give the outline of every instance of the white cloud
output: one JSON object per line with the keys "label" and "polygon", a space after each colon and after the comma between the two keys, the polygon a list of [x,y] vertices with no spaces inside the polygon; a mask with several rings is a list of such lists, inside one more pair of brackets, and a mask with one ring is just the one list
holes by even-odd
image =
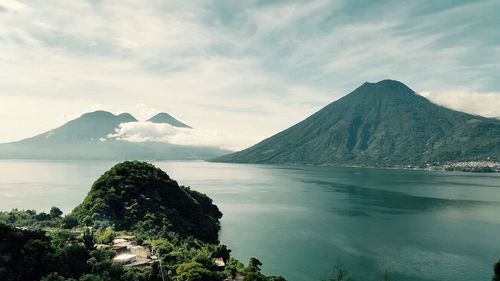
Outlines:
{"label": "white cloud", "polygon": [[199,146],[209,146],[232,150],[239,150],[250,146],[261,140],[263,137],[237,135],[213,129],[194,129],[174,127],[168,124],[160,124],[149,122],[130,122],[120,124],[115,133],[107,137],[110,139],[124,140],[132,142],[146,142],[148,141],[163,142],[180,145]]}
{"label": "white cloud", "polygon": [[28,12],[31,10],[30,7],[18,1],[10,0],[0,0],[0,6],[4,7],[7,11],[11,12],[24,13]]}
{"label": "white cloud", "polygon": [[487,117],[500,117],[500,93],[483,93],[459,91],[451,92],[442,92],[436,93],[427,91],[420,94],[437,104],[456,110]]}
{"label": "white cloud", "polygon": [[294,27],[294,24],[303,19],[311,20],[310,15],[326,10],[333,11],[331,10],[336,9],[340,6],[341,1],[334,2],[326,0],[316,0],[314,1],[309,1],[297,3],[291,3],[272,5],[270,7],[262,8],[262,7],[250,10],[247,14],[252,22],[256,25],[259,33],[263,33],[276,32],[288,27]]}

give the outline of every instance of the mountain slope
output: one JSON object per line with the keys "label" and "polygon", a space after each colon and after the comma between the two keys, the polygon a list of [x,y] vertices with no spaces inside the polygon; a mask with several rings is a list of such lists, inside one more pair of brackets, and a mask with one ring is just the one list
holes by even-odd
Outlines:
{"label": "mountain slope", "polygon": [[176,119],[170,115],[166,113],[159,113],[147,120],[147,122],[158,123],[163,123],[170,124],[171,126],[183,128],[193,128]]}
{"label": "mountain slope", "polygon": [[257,163],[318,164],[386,166],[417,165],[447,161],[462,161],[482,159],[500,160],[500,121],[455,111],[433,104],[400,82],[389,80],[384,80],[377,83],[366,83],[342,98],[330,104],[303,121],[245,150],[217,158],[213,161],[228,162]]}

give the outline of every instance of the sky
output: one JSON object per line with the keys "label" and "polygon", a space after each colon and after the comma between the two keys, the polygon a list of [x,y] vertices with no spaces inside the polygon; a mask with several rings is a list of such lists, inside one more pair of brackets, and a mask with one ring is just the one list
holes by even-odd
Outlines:
{"label": "sky", "polygon": [[300,121],[329,103],[347,94],[366,81],[374,82],[385,79],[399,80],[434,102],[459,110],[490,117],[500,117],[500,1],[346,1],[166,1],[124,0],[32,1],[0,0],[0,142],[13,141],[52,129],[86,112],[103,109],[114,113],[129,112],[142,121],[159,112],[166,112],[197,129],[197,137],[222,138],[234,149],[243,148],[272,135]]}

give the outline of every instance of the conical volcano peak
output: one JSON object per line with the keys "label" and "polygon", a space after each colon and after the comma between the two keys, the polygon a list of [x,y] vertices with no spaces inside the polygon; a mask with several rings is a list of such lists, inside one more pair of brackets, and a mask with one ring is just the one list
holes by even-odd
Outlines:
{"label": "conical volcano peak", "polygon": [[147,120],[148,122],[164,124],[168,124],[175,127],[186,128],[191,128],[190,126],[176,119],[172,116],[167,113],[161,112],[163,113],[159,113]]}
{"label": "conical volcano peak", "polygon": [[122,113],[117,116],[117,117],[124,122],[131,122],[138,121],[132,114],[128,113]]}
{"label": "conical volcano peak", "polygon": [[395,80],[386,79],[375,83],[370,82],[366,82],[345,97],[348,97],[366,99],[389,100],[395,99],[400,101],[404,101],[408,98],[412,100],[416,98],[422,99],[422,97],[418,96],[415,92],[403,83]]}
{"label": "conical volcano peak", "polygon": [[405,84],[399,81],[391,79],[383,79],[385,80],[381,80],[373,84],[380,85],[389,86],[400,87],[404,87],[408,88]]}
{"label": "conical volcano peak", "polygon": [[414,93],[414,91],[408,87],[408,86],[401,82],[394,80],[387,79],[374,83],[370,82],[366,82],[354,91],[363,90],[364,92],[381,93]]}
{"label": "conical volcano peak", "polygon": [[384,166],[415,165],[451,161],[470,161],[480,159],[500,159],[500,121],[470,115],[445,108],[432,103],[425,98],[417,94],[403,83],[393,80],[383,80],[375,83],[366,82],[349,94],[334,102],[297,124],[245,150],[218,158],[217,161],[228,162],[288,164],[310,164]]}

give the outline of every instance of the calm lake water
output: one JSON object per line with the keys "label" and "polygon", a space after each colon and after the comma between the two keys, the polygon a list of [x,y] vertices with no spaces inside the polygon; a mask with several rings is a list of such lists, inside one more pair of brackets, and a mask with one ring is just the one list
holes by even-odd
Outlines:
{"label": "calm lake water", "polygon": [[[257,256],[264,264],[264,273],[281,274],[291,281],[319,280],[326,277],[339,258],[357,280],[380,280],[383,272],[388,271],[393,280],[432,280],[453,281],[490,280],[493,263],[500,258],[500,175],[353,168],[268,166],[224,164],[200,162],[157,162],[156,164],[181,184],[187,185],[212,197],[223,213],[221,241],[229,246],[236,257],[246,263],[250,256]],[[0,209],[9,210],[13,208],[46,210],[55,205],[67,212],[82,201],[94,180],[114,164],[106,162],[88,162],[0,161]]]}

